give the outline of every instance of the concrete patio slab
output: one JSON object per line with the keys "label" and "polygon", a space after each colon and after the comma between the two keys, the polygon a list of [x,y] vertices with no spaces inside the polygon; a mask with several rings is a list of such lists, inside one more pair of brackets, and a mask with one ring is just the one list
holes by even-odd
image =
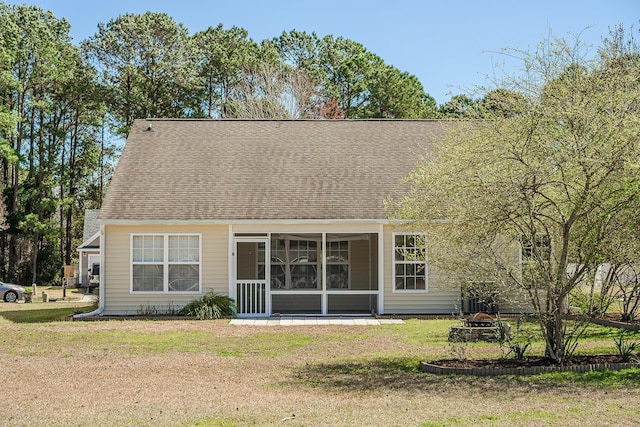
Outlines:
{"label": "concrete patio slab", "polygon": [[403,319],[353,318],[343,317],[338,318],[326,317],[302,317],[282,318],[278,317],[276,318],[250,319],[232,319],[230,322],[231,325],[244,326],[310,326],[333,325],[356,326],[373,326],[395,324],[404,324]]}

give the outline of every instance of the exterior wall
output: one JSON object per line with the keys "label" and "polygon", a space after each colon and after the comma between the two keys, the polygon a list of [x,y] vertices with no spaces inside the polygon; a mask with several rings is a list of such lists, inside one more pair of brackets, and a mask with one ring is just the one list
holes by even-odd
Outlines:
{"label": "exterior wall", "polygon": [[427,263],[428,272],[427,283],[427,291],[394,291],[393,250],[393,233],[403,231],[392,226],[384,226],[384,314],[448,314],[457,313],[460,308],[460,287],[451,288],[444,286],[442,279],[434,269]]}
{"label": "exterior wall", "polygon": [[[511,289],[505,293],[502,297],[498,299],[497,311],[501,313],[532,313],[536,311],[533,306],[528,292],[523,289]],[[505,264],[517,266],[522,264],[521,248],[519,242],[513,242],[510,244],[505,244],[504,254]],[[544,299],[544,292],[538,292],[538,297]]]}
{"label": "exterior wall", "polygon": [[[512,291],[504,300],[499,302],[497,309],[499,313],[533,313],[535,311],[527,291],[521,289]],[[544,299],[544,292],[540,291],[538,297]]]}
{"label": "exterior wall", "polygon": [[163,225],[104,225],[104,264],[101,268],[101,278],[104,282],[104,315],[134,315],[152,311],[165,312],[172,309],[178,310],[192,300],[199,298],[203,294],[137,294],[131,292],[131,233],[201,233],[201,277],[203,293],[212,291],[228,294],[228,227],[217,225],[200,225],[175,226]]}
{"label": "exterior wall", "polygon": [[[104,315],[133,315],[153,311],[177,310],[203,294],[136,294],[131,292],[131,233],[197,233],[201,235],[201,276],[203,293],[213,291],[229,295],[229,270],[232,266],[229,256],[230,244],[230,230],[228,225],[117,225],[109,224],[104,226],[104,263],[101,274],[104,285]],[[393,232],[403,231],[389,225],[382,227],[383,277],[383,314],[450,314],[460,312],[460,287],[447,287],[437,271],[427,263],[428,273],[427,291],[394,291],[393,253]],[[371,243],[372,251],[371,260],[361,259],[367,253],[369,242],[356,240],[352,242],[352,290],[365,290],[370,279],[377,284],[379,273],[377,243],[375,239]],[[269,232],[364,232],[373,233],[381,227],[374,224],[360,224],[324,225],[293,225],[232,226],[232,233]],[[362,311],[366,309],[365,296],[331,296],[330,312],[334,313],[342,306],[362,306]],[[310,313],[317,313],[318,303],[310,300],[305,303]],[[502,312],[524,311],[521,307],[506,306],[499,306]],[[377,304],[378,296],[373,296],[373,305]],[[280,304],[285,303],[281,298]]]}

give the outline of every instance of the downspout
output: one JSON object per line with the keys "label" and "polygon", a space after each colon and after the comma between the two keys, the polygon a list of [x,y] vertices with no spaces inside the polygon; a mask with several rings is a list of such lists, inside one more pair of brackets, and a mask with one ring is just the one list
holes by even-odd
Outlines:
{"label": "downspout", "polygon": [[[100,224],[100,272],[99,295],[99,301],[98,308],[90,312],[76,314],[71,317],[74,319],[78,319],[90,317],[97,316],[101,315],[104,310],[104,304],[105,298],[104,294],[105,272],[105,251],[106,253],[105,241],[104,224]],[[89,286],[89,283],[86,284]]]}

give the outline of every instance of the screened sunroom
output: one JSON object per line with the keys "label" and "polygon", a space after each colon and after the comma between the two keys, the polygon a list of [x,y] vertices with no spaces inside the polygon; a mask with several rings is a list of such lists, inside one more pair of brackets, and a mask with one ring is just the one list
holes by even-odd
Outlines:
{"label": "screened sunroom", "polygon": [[378,233],[266,233],[261,235],[238,233],[234,235],[232,258],[235,262],[235,295],[239,316],[306,315],[370,314],[378,309],[380,294]]}

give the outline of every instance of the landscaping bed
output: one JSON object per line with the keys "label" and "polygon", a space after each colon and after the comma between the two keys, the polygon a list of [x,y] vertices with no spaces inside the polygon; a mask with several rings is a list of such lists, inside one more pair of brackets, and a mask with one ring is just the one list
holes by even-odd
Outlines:
{"label": "landscaping bed", "polygon": [[640,365],[636,362],[624,362],[619,355],[582,355],[573,357],[563,365],[557,365],[550,358],[532,356],[521,359],[469,359],[465,360],[453,359],[446,359],[420,363],[420,369],[424,372],[439,374],[448,374],[490,376],[516,374],[536,374],[548,372],[562,372],[566,371],[581,372],[628,369]]}

